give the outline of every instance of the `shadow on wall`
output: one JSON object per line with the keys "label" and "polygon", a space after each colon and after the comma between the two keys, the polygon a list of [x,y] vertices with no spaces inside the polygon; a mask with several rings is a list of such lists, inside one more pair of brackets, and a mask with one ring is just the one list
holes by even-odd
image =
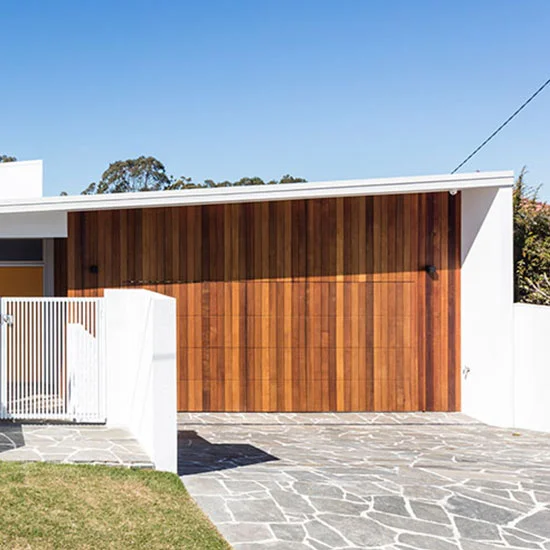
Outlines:
{"label": "shadow on wall", "polygon": [[455,196],[439,193],[301,200],[264,203],[194,206],[137,210],[112,210],[69,213],[69,238],[55,240],[56,295],[88,290],[101,295],[103,288],[142,287],[169,294],[173,285],[212,282],[234,282],[300,279],[304,277],[364,274],[375,277],[379,274],[424,272],[426,265],[437,265],[438,271],[457,270],[460,258],[460,193]]}
{"label": "shadow on wall", "polygon": [[278,458],[250,444],[213,444],[198,435],[196,431],[180,431],[178,433],[178,474],[182,476],[221,470],[279,460]]}
{"label": "shadow on wall", "polygon": [[0,461],[2,453],[25,446],[25,441],[21,424],[6,421],[4,422],[0,422]]}
{"label": "shadow on wall", "polygon": [[461,265],[463,265],[469,255],[471,247],[475,241],[489,211],[499,192],[499,188],[488,188],[486,189],[476,189],[469,192],[467,191],[462,193],[462,210],[468,212],[468,223],[462,228]]}

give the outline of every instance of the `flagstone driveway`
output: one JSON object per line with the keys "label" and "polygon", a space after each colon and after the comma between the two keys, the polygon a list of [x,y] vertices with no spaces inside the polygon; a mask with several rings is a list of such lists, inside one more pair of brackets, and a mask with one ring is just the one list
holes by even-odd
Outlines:
{"label": "flagstone driveway", "polygon": [[3,422],[0,425],[0,461],[8,461],[74,463],[82,463],[145,468],[154,468],[151,460],[130,433],[124,430],[100,425],[54,424],[26,424]]}
{"label": "flagstone driveway", "polygon": [[179,416],[180,474],[189,491],[236,550],[283,549],[293,550],[360,549],[482,550],[498,548],[513,548],[550,550],[550,437],[544,434],[489,427],[460,414],[414,413],[409,414],[184,414]]}

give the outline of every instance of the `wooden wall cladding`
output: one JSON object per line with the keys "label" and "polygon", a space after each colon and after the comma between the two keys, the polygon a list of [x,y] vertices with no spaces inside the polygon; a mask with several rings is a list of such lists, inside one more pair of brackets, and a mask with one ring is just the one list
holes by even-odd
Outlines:
{"label": "wooden wall cladding", "polygon": [[[177,297],[179,345],[178,404],[181,411],[452,411],[460,409],[459,329],[460,279],[460,195],[426,194],[347,198],[76,213],[69,214],[69,239],[56,242],[56,289],[71,296],[97,296],[107,287],[140,287]],[[438,271],[430,276],[425,267],[434,264]],[[98,273],[89,272],[92,265],[98,266]]]}

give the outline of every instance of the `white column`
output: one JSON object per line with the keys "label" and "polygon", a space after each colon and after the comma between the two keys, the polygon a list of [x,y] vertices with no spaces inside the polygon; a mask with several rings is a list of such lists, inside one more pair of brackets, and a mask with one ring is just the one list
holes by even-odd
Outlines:
{"label": "white column", "polygon": [[482,421],[499,426],[510,426],[514,425],[513,328],[513,220],[511,188],[486,188],[462,191],[462,258],[461,281],[461,313],[462,365],[465,373],[462,379],[462,411]]}

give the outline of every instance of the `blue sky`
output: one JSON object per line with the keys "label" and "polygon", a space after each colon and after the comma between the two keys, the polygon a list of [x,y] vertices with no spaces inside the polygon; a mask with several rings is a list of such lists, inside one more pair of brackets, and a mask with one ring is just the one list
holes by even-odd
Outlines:
{"label": "blue sky", "polygon": [[[22,160],[42,158],[45,164],[45,194],[76,193],[98,178],[111,161],[152,154],[164,162],[169,173],[203,179],[233,179],[255,175],[268,179],[288,173],[314,180],[448,173],[550,75],[550,3],[546,0],[463,0],[459,2],[418,0],[249,0],[176,2],[172,1],[4,1],[0,13],[0,109],[0,153],[13,154]],[[541,195],[550,201],[550,87],[461,171],[515,169],[528,165],[530,184],[546,183]]]}

